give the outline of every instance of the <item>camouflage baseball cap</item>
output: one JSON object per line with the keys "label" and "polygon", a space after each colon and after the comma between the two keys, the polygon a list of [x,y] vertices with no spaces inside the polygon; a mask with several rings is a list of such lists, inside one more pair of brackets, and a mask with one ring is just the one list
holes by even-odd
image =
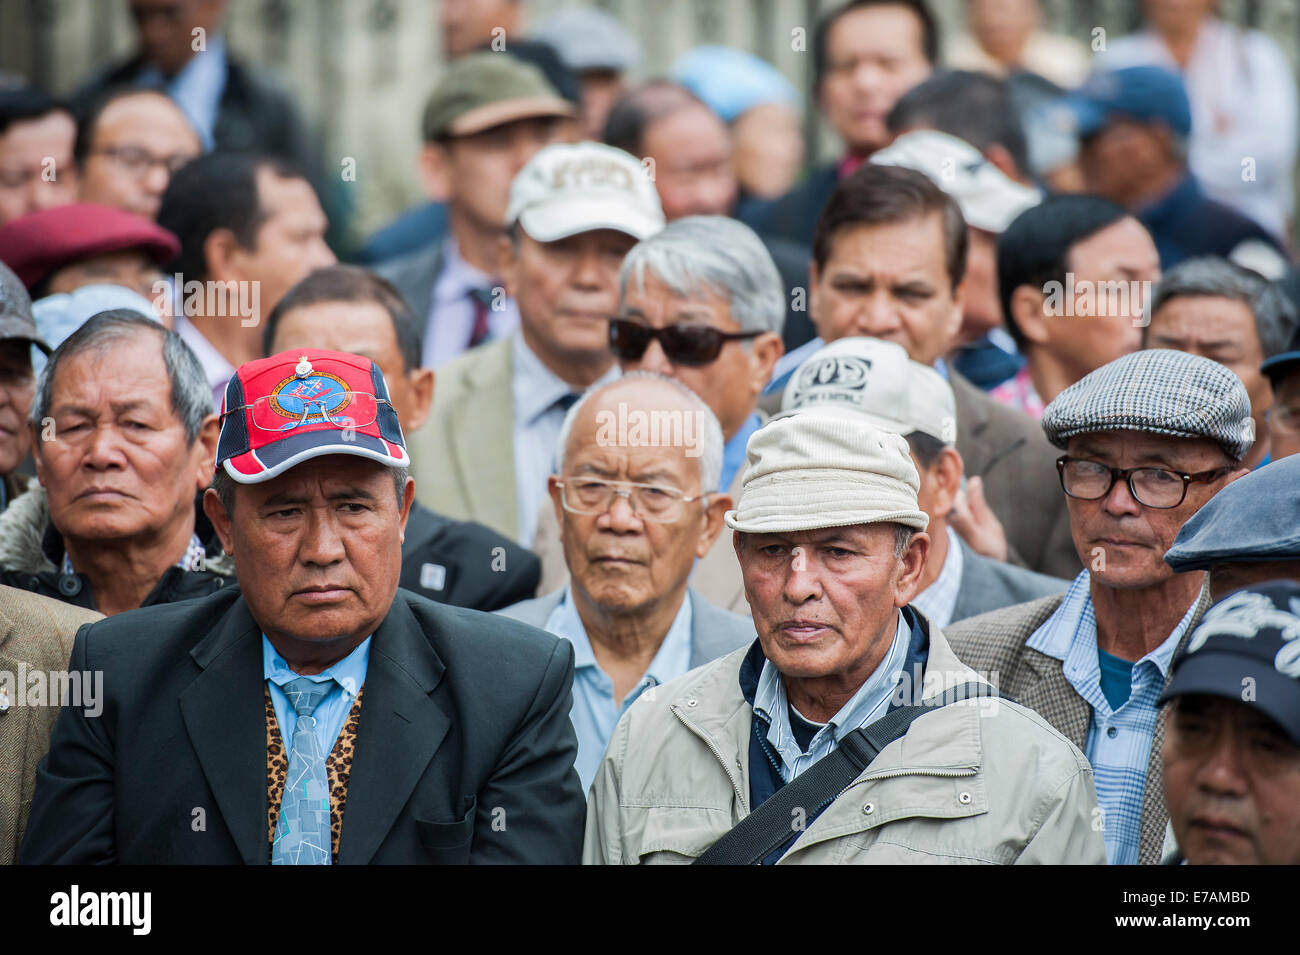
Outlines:
{"label": "camouflage baseball cap", "polygon": [[47,355],[51,354],[51,348],[40,338],[32,313],[32,302],[24,285],[6,265],[0,262],[0,341],[17,339],[31,341]]}
{"label": "camouflage baseball cap", "polygon": [[458,58],[451,63],[427,102],[423,116],[422,131],[425,141],[433,141],[449,136],[471,135],[505,123],[528,118],[575,116],[575,106],[559,95],[539,68],[505,53],[481,52]]}

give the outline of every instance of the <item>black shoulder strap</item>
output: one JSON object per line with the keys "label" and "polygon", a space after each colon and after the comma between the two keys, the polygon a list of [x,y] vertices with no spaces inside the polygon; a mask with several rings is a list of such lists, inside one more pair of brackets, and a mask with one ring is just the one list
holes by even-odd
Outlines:
{"label": "black shoulder strap", "polygon": [[997,695],[996,689],[986,683],[967,683],[950,689],[941,696],[920,704],[894,708],[875,722],[846,734],[835,749],[778,791],[706,850],[693,864],[740,865],[756,864],[789,840],[796,831],[796,823],[812,819],[841,794],[888,744],[904,736],[916,719],[942,706],[965,699]]}

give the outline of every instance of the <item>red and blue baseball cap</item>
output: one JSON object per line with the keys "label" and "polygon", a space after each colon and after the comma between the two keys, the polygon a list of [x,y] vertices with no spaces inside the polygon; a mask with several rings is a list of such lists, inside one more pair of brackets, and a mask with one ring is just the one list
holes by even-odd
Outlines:
{"label": "red and blue baseball cap", "polygon": [[236,483],[253,484],[269,481],[289,469],[315,457],[332,454],[358,455],[394,467],[410,466],[404,438],[382,374],[372,361],[359,355],[311,349],[288,352],[243,364],[228,382],[223,400],[217,462]]}

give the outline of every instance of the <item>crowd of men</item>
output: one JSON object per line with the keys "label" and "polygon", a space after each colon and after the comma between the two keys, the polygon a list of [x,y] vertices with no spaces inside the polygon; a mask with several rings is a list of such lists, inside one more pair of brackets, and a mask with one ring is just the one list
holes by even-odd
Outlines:
{"label": "crowd of men", "polygon": [[1214,3],[1148,4],[1144,29],[1101,52],[1043,29],[1038,2],[964,2],[969,34],[943,39],[924,0],[849,0],[811,24],[812,103],[843,143],[841,156],[803,169],[802,95],[765,61],[722,46],[687,51],[667,75],[634,84],[638,41],[611,15],[581,8],[525,28],[525,0],[442,0],[443,65],[420,118],[420,203],[358,245],[339,238],[349,202],[289,96],[223,40],[224,0],[129,0],[139,52],[96,73],[66,102],[22,81],[0,86],[0,755],[0,861],[31,863],[1300,863],[1300,284],[1293,262],[1296,81],[1270,38],[1219,20]]}

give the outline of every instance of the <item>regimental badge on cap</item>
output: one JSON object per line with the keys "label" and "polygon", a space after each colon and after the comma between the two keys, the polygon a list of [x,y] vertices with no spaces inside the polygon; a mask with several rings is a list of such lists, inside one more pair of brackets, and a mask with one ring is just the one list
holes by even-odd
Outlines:
{"label": "regimental badge on cap", "polygon": [[295,375],[299,378],[304,378],[312,373],[313,367],[306,355],[302,355],[298,363],[295,367]]}

